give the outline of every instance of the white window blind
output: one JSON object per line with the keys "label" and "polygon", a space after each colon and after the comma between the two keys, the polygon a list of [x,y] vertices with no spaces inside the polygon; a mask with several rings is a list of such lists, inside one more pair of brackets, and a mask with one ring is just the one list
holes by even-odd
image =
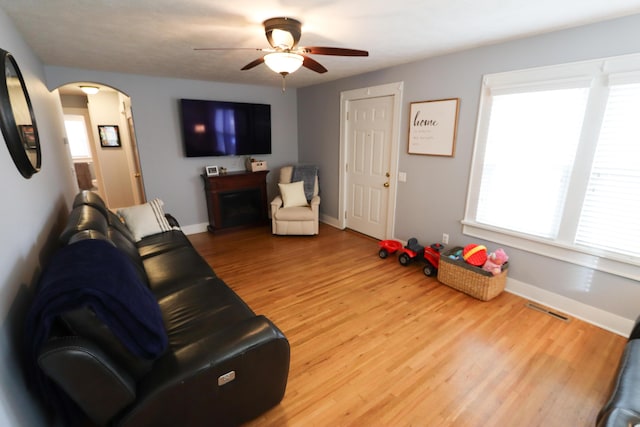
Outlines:
{"label": "white window blind", "polygon": [[582,245],[640,258],[640,84],[626,84],[611,86],[592,168],[576,235],[576,243]]}
{"label": "white window blind", "polygon": [[476,218],[477,222],[545,238],[556,237],[562,217],[563,207],[582,126],[588,91],[587,87],[570,89],[541,91],[494,96],[492,100],[491,113],[488,128]]}

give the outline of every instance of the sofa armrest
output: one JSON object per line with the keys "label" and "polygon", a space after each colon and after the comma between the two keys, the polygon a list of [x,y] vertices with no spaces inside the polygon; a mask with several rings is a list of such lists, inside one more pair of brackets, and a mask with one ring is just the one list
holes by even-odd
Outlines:
{"label": "sofa armrest", "polygon": [[597,427],[612,427],[634,425],[640,421],[640,368],[640,340],[636,339],[628,342],[621,358],[616,375],[608,401],[600,411],[597,417]]}
{"label": "sofa armrest", "polygon": [[97,346],[88,340],[78,337],[63,337],[49,340],[39,353],[38,364],[49,378],[67,393],[68,397],[72,400],[98,425],[105,425],[120,411],[135,400],[136,393],[134,380],[123,370],[116,366],[106,354]]}
{"label": "sofa armrest", "polygon": [[179,223],[176,218],[172,215],[168,213],[164,213],[166,214],[164,215],[168,222],[171,227],[175,227],[179,228],[180,227]]}
{"label": "sofa armrest", "polygon": [[279,403],[284,394],[288,376],[290,352],[288,341],[279,329],[263,316],[255,316],[242,321],[157,360],[152,372],[138,384],[139,405],[118,421],[118,426],[175,425],[236,425],[255,417]]}

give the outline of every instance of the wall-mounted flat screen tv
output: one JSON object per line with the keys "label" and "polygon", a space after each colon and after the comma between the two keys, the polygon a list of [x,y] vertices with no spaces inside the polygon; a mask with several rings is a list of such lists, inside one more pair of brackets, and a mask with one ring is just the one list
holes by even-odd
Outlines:
{"label": "wall-mounted flat screen tv", "polygon": [[271,154],[271,116],[270,105],[262,104],[202,100],[180,99],[180,114],[185,155],[191,157],[248,155]]}

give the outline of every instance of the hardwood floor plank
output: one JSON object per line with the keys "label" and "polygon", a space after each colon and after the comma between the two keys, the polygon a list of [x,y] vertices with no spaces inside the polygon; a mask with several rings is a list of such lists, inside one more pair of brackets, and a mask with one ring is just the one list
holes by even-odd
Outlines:
{"label": "hardwood floor plank", "polygon": [[479,301],[424,276],[419,264],[402,267],[394,255],[383,261],[377,254],[377,241],[354,232],[338,230],[321,223],[320,236],[272,236],[268,228],[257,228],[217,235],[202,232],[189,238],[218,274],[256,312],[268,316],[285,334],[291,343],[291,365],[287,390],[282,403],[247,426],[349,426],[372,425],[397,426],[593,426],[597,412],[604,403],[626,339],[574,318],[567,322],[526,307],[526,299],[505,292],[489,302]]}

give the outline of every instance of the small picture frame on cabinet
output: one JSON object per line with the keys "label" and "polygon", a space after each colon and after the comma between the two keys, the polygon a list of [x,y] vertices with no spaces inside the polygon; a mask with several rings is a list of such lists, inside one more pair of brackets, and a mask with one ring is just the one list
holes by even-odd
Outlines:
{"label": "small picture frame on cabinet", "polygon": [[205,168],[205,172],[207,176],[218,176],[219,174],[219,170],[218,166],[206,166]]}

